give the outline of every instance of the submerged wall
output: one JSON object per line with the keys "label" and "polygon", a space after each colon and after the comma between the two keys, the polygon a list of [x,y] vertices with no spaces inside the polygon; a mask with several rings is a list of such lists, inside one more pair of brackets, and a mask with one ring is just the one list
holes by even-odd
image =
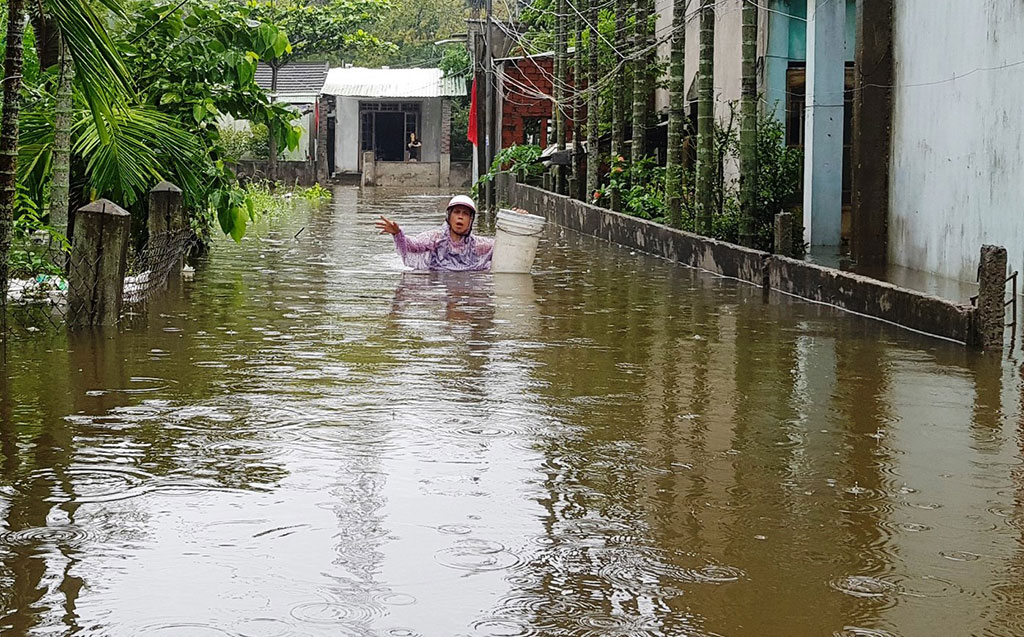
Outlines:
{"label": "submerged wall", "polygon": [[1024,128],[1021,124],[1021,106],[1024,96],[1024,3],[1001,0],[900,0],[894,10],[895,77],[889,225],[889,259],[893,263],[965,281],[976,281],[979,245],[991,243],[1007,247],[1010,272],[1024,268],[1024,215],[1021,210],[1021,194],[1024,181]]}

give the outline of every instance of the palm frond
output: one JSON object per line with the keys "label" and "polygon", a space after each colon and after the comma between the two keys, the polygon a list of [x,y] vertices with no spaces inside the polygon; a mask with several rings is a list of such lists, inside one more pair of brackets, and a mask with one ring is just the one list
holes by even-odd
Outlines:
{"label": "palm frond", "polygon": [[[130,95],[131,78],[115,44],[108,34],[108,28],[90,0],[44,0],[44,7],[47,14],[57,25],[75,65],[77,85],[84,96],[95,118],[100,124],[98,132],[102,140],[106,142],[108,134],[107,126],[117,126],[112,104]],[[120,16],[124,13],[116,0],[99,0],[101,4]]]}
{"label": "palm frond", "polygon": [[125,206],[131,205],[159,180],[166,179],[177,182],[186,191],[197,188],[203,150],[199,142],[173,118],[149,107],[120,105],[113,108],[112,113],[115,131],[105,143],[102,139],[95,118],[81,112],[72,127],[72,153],[84,159],[92,190],[98,196],[108,197]]}

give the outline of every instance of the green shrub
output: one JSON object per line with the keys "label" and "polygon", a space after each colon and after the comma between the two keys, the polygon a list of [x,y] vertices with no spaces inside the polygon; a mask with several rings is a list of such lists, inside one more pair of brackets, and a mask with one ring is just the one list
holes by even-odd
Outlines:
{"label": "green shrub", "polygon": [[225,127],[219,131],[219,142],[226,156],[233,160],[266,160],[269,156],[269,131],[266,125],[259,124],[246,128]]}
{"label": "green shrub", "polygon": [[544,166],[540,162],[542,151],[540,147],[532,145],[514,145],[500,151],[493,161],[489,171],[481,176],[473,186],[472,191],[474,198],[479,196],[480,186],[492,181],[498,173],[507,172],[514,174],[519,182],[526,182],[528,178],[541,175],[544,171]]}

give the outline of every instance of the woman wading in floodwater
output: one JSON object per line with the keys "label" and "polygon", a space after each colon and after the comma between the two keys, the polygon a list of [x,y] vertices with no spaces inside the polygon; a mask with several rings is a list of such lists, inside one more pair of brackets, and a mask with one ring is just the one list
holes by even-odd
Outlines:
{"label": "woman wading in floodwater", "polygon": [[397,223],[382,216],[374,223],[380,231],[393,236],[395,247],[406,266],[419,270],[462,271],[484,271],[490,269],[495,239],[471,235],[477,210],[472,199],[461,194],[452,198],[447,207],[446,220],[440,228],[424,232],[413,237],[406,236]]}

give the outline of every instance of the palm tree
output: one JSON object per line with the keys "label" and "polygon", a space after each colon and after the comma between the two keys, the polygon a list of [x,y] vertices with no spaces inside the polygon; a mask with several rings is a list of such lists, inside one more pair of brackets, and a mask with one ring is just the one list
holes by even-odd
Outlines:
{"label": "palm tree", "polygon": [[685,173],[683,166],[683,143],[685,120],[685,32],[687,0],[674,0],[671,48],[670,89],[670,101],[667,138],[666,187],[666,197],[669,225],[678,228],[682,226],[682,200],[685,189],[684,181]]}
{"label": "palm tree", "polygon": [[635,166],[646,154],[646,128],[648,93],[648,68],[646,62],[649,57],[647,49],[649,24],[649,9],[648,0],[635,0],[635,39],[638,49],[633,79],[633,93],[631,153],[632,162]]}
{"label": "palm tree", "polygon": [[597,0],[588,0],[587,6],[588,36],[587,52],[588,56],[587,73],[587,162],[585,196],[584,200],[589,200],[598,187],[598,169],[600,161],[598,132],[600,109],[598,86],[598,38],[597,27],[599,18]]}
{"label": "palm tree", "polygon": [[68,232],[72,112],[74,67],[70,56],[62,40],[59,40],[59,61],[60,67],[55,108],[50,211],[50,225],[59,233],[66,236]]}
{"label": "palm tree", "polygon": [[18,120],[20,107],[21,73],[23,58],[24,0],[9,0],[4,67],[3,102],[3,111],[0,117],[0,308],[5,307],[9,278],[9,263],[17,167]]}
{"label": "palm tree", "polygon": [[[618,165],[618,157],[625,157],[625,125],[626,119],[625,88],[630,68],[627,61],[623,61],[619,66],[620,70],[612,89],[612,121],[611,154],[609,165],[614,168]],[[615,40],[620,42],[626,28],[626,17],[628,13],[628,0],[616,0],[615,21]],[[611,208],[615,211],[622,211],[622,195],[618,189],[613,189],[611,195]]]}
{"label": "palm tree", "polygon": [[756,68],[757,15],[758,7],[754,2],[745,2],[742,11],[742,46],[741,113],[741,126],[739,143],[740,165],[740,208],[739,241],[742,246],[753,247],[754,241],[754,210],[756,195],[758,169],[757,164],[757,91]]}
{"label": "palm tree", "polygon": [[[564,112],[565,89],[567,76],[567,39],[566,35],[567,25],[567,0],[559,0],[557,4],[558,10],[556,21],[554,96],[555,120],[555,127],[557,151],[565,151],[567,134]],[[555,191],[560,194],[565,194],[565,166],[556,166],[555,179]]]}
{"label": "palm tree", "polygon": [[[97,127],[97,137],[105,142],[109,140],[110,128],[116,126],[111,105],[117,99],[128,94],[129,76],[104,24],[90,0],[43,0],[40,10],[47,15],[60,32],[68,52],[78,70],[79,87],[90,108]],[[25,0],[8,0],[8,19],[3,84],[3,112],[0,118],[0,299],[6,299],[9,275],[9,258],[18,162],[18,152],[21,79],[25,17]],[[98,0],[100,4],[113,11],[121,11],[113,0]]]}
{"label": "palm tree", "polygon": [[714,96],[713,92],[715,9],[715,0],[703,0],[700,19],[700,47],[698,77],[698,116],[697,187],[700,221],[698,229],[709,237],[713,231],[714,192],[713,187],[714,163]]}
{"label": "palm tree", "polygon": [[569,194],[574,198],[585,200],[584,192],[586,187],[585,178],[581,173],[582,167],[582,141],[580,137],[583,106],[581,89],[583,85],[583,49],[582,45],[583,25],[582,13],[577,10],[574,21],[575,41],[572,78],[573,78],[572,120],[573,129],[573,161],[572,168],[574,180],[574,191]]}

